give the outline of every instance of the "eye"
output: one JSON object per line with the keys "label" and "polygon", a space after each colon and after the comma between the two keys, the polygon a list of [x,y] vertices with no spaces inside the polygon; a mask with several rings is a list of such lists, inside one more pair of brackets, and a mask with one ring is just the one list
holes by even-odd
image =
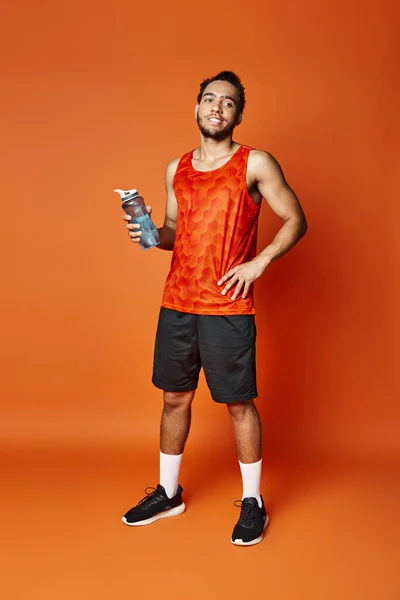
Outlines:
{"label": "eye", "polygon": [[233,106],[234,105],[230,102],[228,101],[224,103],[225,106],[229,108],[232,108]]}

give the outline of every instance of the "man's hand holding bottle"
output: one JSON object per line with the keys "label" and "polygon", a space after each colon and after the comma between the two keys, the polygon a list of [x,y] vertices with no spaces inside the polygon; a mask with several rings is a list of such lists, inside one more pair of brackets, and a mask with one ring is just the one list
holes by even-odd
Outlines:
{"label": "man's hand holding bottle", "polygon": [[[136,223],[131,224],[132,217],[126,213],[123,218],[127,223],[126,228],[127,226],[129,236],[132,242],[136,243],[140,243],[140,239],[142,235],[141,226]],[[152,209],[151,205],[146,207],[149,216],[151,217]]]}

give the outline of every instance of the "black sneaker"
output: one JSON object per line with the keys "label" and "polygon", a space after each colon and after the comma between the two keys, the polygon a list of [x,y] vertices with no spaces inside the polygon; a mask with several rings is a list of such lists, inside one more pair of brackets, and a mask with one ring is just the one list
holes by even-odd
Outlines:
{"label": "black sneaker", "polygon": [[252,498],[245,498],[241,501],[236,501],[235,506],[241,507],[241,513],[238,521],[234,528],[232,535],[232,543],[236,545],[245,546],[254,545],[262,541],[264,530],[268,524],[269,520],[262,497],[261,496],[262,505],[261,509],[256,498],[250,497]]}
{"label": "black sneaker", "polygon": [[[138,526],[149,524],[159,519],[179,515],[185,511],[185,505],[182,500],[182,493],[183,489],[179,485],[176,495],[171,499],[167,496],[163,486],[159,485],[155,488],[145,488],[146,496],[135,506],[131,509],[122,517],[122,521],[127,525]],[[149,492],[146,490],[154,490]]]}

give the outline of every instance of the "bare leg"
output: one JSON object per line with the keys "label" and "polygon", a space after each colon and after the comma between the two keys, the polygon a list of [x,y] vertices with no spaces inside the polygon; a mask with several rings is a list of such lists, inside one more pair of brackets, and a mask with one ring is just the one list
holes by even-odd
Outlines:
{"label": "bare leg", "polygon": [[261,424],[258,412],[253,400],[248,401],[228,404],[227,407],[232,419],[234,435],[239,461],[243,463],[254,463],[260,461],[262,452],[261,443],[262,437]]}
{"label": "bare leg", "polygon": [[161,419],[160,436],[160,449],[164,454],[175,455],[179,455],[183,453],[185,444],[189,433],[191,420],[191,405],[196,391],[188,392],[164,392],[164,405]]}
{"label": "bare leg", "polygon": [[[151,494],[146,493],[146,497],[124,515],[123,520],[127,525],[141,525],[150,523],[160,518],[181,514],[185,509],[181,494],[182,490],[178,485],[178,480],[182,456],[186,440],[189,432],[191,419],[191,404],[196,392],[179,393],[164,392],[164,405],[161,418],[160,437],[160,477],[159,484]],[[161,485],[164,490],[159,490]],[[166,500],[166,495],[171,501]]]}

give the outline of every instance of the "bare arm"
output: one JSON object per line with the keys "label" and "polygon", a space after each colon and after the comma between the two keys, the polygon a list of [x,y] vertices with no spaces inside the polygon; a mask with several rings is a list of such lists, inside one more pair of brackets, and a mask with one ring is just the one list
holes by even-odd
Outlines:
{"label": "bare arm", "polygon": [[281,218],[284,223],[272,242],[254,259],[259,261],[266,267],[273,261],[287,253],[305,234],[307,230],[306,219],[297,197],[286,181],[279,163],[268,153],[258,151],[254,152],[252,168],[254,172],[257,188],[275,214]]}
{"label": "bare arm", "polygon": [[157,248],[164,250],[173,250],[175,235],[178,213],[178,206],[173,187],[173,179],[180,159],[174,159],[167,165],[165,179],[166,192],[167,196],[164,223],[162,227],[158,229],[160,237],[160,243]]}
{"label": "bare arm", "polygon": [[231,297],[234,301],[240,294],[245,299],[251,286],[257,278],[261,276],[269,264],[289,251],[305,234],[307,230],[306,219],[297,197],[286,181],[279,163],[268,153],[260,151],[253,151],[249,156],[248,171],[250,179],[261,195],[266,200],[270,207],[282,220],[283,224],[273,241],[253,259],[249,262],[238,265],[226,273],[217,284],[221,286],[226,283],[222,290],[224,296],[235,284],[236,286]]}
{"label": "bare arm", "polygon": [[[172,184],[173,180],[179,160],[180,159],[175,159],[168,164],[166,170],[166,178],[165,178],[167,197],[165,216],[163,226],[158,229],[160,237],[160,243],[157,247],[164,250],[173,250],[178,210],[178,206]],[[140,225],[135,223],[131,224],[131,217],[128,215],[124,215],[123,219],[128,222],[127,226],[128,232],[132,242],[136,243],[140,243],[140,239],[142,235]],[[151,206],[146,206],[150,216],[152,212]]]}

